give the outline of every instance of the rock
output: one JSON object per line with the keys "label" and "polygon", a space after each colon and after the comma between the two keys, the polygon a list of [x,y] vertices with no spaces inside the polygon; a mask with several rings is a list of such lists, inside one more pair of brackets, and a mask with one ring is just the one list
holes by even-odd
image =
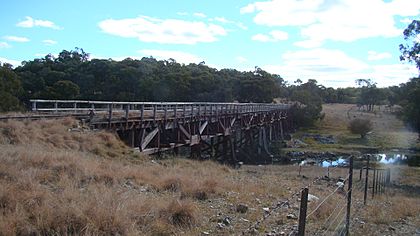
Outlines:
{"label": "rock", "polygon": [[245,204],[238,204],[236,207],[236,211],[240,213],[246,213],[248,210],[248,206]]}
{"label": "rock", "polygon": [[283,225],[284,223],[283,219],[277,219],[276,222],[277,225]]}
{"label": "rock", "polygon": [[287,215],[287,219],[298,219],[298,217],[292,213],[291,213]]}
{"label": "rock", "polygon": [[231,219],[229,217],[225,217],[222,222],[224,225],[229,226],[231,223]]}
{"label": "rock", "polygon": [[210,235],[210,233],[206,231],[204,231],[203,230],[202,235]]}
{"label": "rock", "polygon": [[220,229],[223,229],[225,226],[225,224],[221,223],[217,223],[217,227]]}
{"label": "rock", "polygon": [[316,196],[311,194],[308,194],[308,202],[310,202],[315,201],[315,202],[319,200],[319,197]]}
{"label": "rock", "polygon": [[337,181],[336,186],[340,188],[344,188],[345,184],[342,182],[338,182]]}
{"label": "rock", "polygon": [[269,213],[270,211],[271,210],[267,207],[268,208],[263,208],[263,210],[265,213]]}
{"label": "rock", "polygon": [[259,233],[257,229],[254,228],[250,231],[251,235],[258,235]]}

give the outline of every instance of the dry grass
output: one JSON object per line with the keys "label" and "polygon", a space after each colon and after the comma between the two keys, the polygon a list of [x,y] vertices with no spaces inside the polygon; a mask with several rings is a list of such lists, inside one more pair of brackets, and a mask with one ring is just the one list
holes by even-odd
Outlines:
{"label": "dry grass", "polygon": [[[349,104],[323,104],[324,119],[318,122],[314,128],[300,131],[295,136],[299,138],[303,133],[312,133],[328,135],[333,135],[338,142],[335,144],[322,144],[309,140],[304,140],[309,146],[305,149],[319,151],[338,151],[345,152],[358,150],[367,151],[370,149],[405,149],[417,146],[417,134],[406,129],[402,121],[396,118],[393,114],[384,111],[383,106],[380,111],[379,108],[374,112],[367,112],[359,111],[355,105]],[[368,119],[372,121],[373,125],[373,131],[365,139],[361,139],[359,135],[351,134],[348,130],[349,122],[354,118]]]}
{"label": "dry grass", "polygon": [[127,154],[134,154],[112,134],[104,132],[77,132],[68,130],[77,127],[77,123],[71,119],[55,121],[18,122],[14,121],[0,123],[0,235],[35,234],[133,234],[146,233],[156,235],[172,234],[185,227],[191,228],[200,224],[196,216],[197,208],[190,198],[203,200],[221,193],[225,188],[218,179],[227,174],[226,167],[211,163],[201,163],[187,160],[169,161],[163,165],[150,162],[147,157],[137,156],[135,160],[122,157]]}
{"label": "dry grass", "polygon": [[117,157],[128,153],[126,146],[113,134],[101,131],[95,132],[89,132],[80,127],[77,121],[71,118],[66,118],[64,119],[55,120],[25,121],[12,121],[0,122],[0,144],[23,145],[39,145],[47,149],[75,150],[83,152],[90,152],[105,157]]}
{"label": "dry grass", "polygon": [[[326,175],[326,169],[319,167],[302,167],[302,176],[298,176],[298,166],[244,166],[238,170],[210,161],[197,161],[180,158],[171,158],[151,161],[148,157],[134,154],[111,133],[83,131],[69,131],[72,127],[81,130],[73,119],[26,122],[5,122],[0,124],[0,235],[34,234],[51,235],[105,235],[113,234],[128,235],[172,235],[177,234],[198,235],[205,231],[215,235],[226,235],[239,234],[265,214],[263,208],[271,208],[279,201],[289,201],[291,207],[280,209],[262,223],[258,230],[262,235],[273,228],[280,229],[287,226],[296,224],[296,220],[286,218],[287,213],[298,211],[298,198],[289,198],[317,177]],[[340,168],[330,168],[331,181],[322,181],[310,188],[310,193],[322,198],[326,196],[334,186],[336,178],[347,176],[347,170]],[[314,214],[314,218],[324,220],[333,209],[335,197],[327,205],[322,207]],[[405,172],[401,169],[401,176],[413,176],[406,184],[411,184],[418,176],[418,172]],[[217,224],[223,221],[224,217],[230,217],[232,225],[217,229]],[[410,208],[400,210],[400,216],[411,215],[417,211]],[[249,210],[241,213],[235,212],[238,204],[248,205]],[[311,219],[309,226],[317,227],[317,221]],[[309,211],[314,210],[315,204],[311,202]],[[418,203],[408,196],[413,205]]]}

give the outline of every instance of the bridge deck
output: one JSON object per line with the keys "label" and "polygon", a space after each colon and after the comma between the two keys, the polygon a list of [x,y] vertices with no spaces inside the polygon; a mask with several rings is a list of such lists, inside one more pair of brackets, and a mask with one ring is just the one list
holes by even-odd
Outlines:
{"label": "bridge deck", "polygon": [[[202,150],[207,150],[210,156],[221,156],[226,159],[235,159],[235,153],[243,146],[250,146],[257,138],[259,150],[263,148],[267,151],[267,144],[266,139],[270,140],[282,138],[284,130],[290,128],[289,110],[292,105],[288,104],[231,103],[219,103],[197,102],[192,103],[176,102],[118,102],[96,101],[64,100],[31,100],[33,112],[39,114],[65,114],[83,116],[87,119],[92,127],[98,129],[114,129],[125,142],[133,147],[138,147],[140,151],[147,153],[154,153],[177,148],[183,146],[190,146],[192,154],[200,156]],[[221,144],[221,151],[219,151],[219,144]]]}
{"label": "bridge deck", "polygon": [[239,115],[244,114],[283,110],[284,111],[290,108],[291,104],[272,104],[250,103],[220,103],[198,102],[187,103],[185,102],[119,102],[97,101],[69,100],[36,100],[30,100],[32,104],[32,111],[41,114],[77,114],[94,115],[94,118],[102,118],[94,121],[99,122],[110,119],[115,122],[123,120],[154,120],[171,119],[201,116],[201,117],[214,116],[219,116],[229,114],[235,114]]}

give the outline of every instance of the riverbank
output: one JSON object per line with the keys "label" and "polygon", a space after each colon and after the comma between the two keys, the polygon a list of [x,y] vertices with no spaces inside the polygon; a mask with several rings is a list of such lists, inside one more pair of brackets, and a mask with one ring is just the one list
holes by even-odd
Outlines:
{"label": "riverbank", "polygon": [[[333,153],[337,156],[344,155],[356,155],[378,153],[400,153],[410,155],[416,155],[419,149],[418,134],[408,130],[404,125],[402,121],[383,107],[377,107],[375,112],[366,112],[358,109],[356,105],[348,104],[324,104],[323,107],[324,118],[316,123],[315,127],[306,129],[301,129],[292,135],[292,140],[286,142],[286,148],[281,149],[281,155],[287,156],[291,153],[301,152],[313,154]],[[373,129],[363,140],[360,135],[352,134],[347,128],[351,119],[359,118],[370,119],[373,124]]]}

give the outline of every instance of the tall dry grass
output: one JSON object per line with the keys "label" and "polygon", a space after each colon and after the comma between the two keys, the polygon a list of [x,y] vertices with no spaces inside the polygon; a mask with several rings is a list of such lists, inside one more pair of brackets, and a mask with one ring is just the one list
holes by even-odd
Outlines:
{"label": "tall dry grass", "polygon": [[142,234],[165,235],[173,234],[181,230],[191,230],[200,223],[197,214],[197,202],[220,194],[227,189],[222,179],[229,171],[226,167],[210,162],[197,162],[185,160],[172,161],[161,165],[140,156],[135,160],[124,158],[125,153],[130,153],[129,149],[112,134],[104,132],[76,132],[68,130],[76,127],[77,123],[71,119],[54,121],[19,122],[13,121],[0,123],[0,235],[56,234],[60,235],[77,234]]}

